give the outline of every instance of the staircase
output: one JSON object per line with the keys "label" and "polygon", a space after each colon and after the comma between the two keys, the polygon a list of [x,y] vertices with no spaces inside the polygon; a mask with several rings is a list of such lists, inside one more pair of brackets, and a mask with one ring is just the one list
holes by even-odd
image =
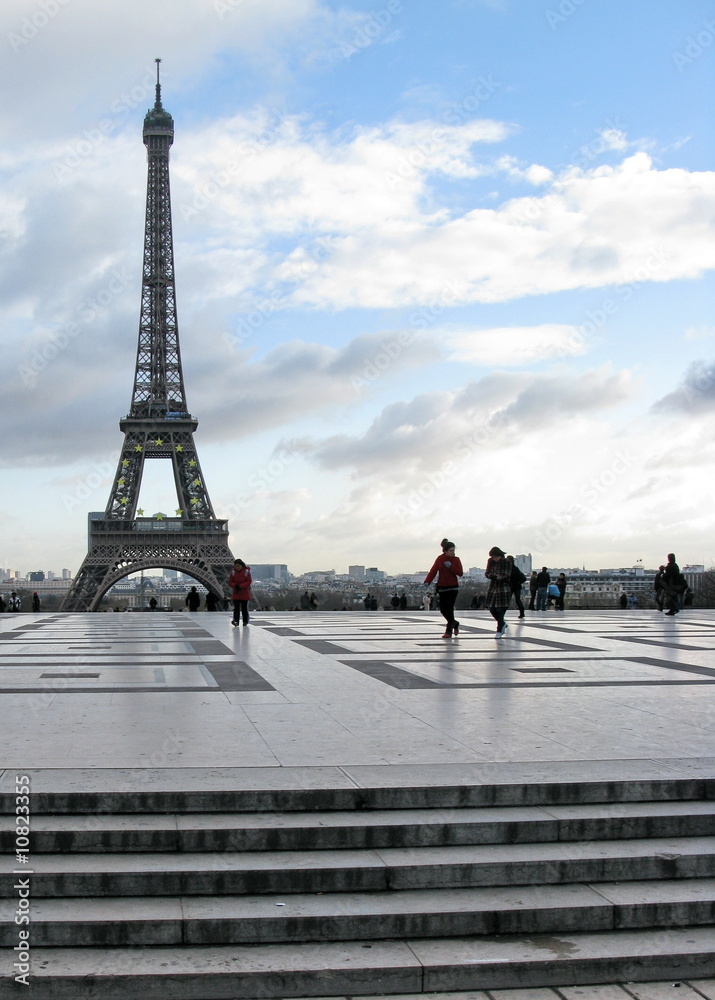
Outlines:
{"label": "staircase", "polygon": [[[595,781],[358,788],[123,788],[35,793],[32,797],[29,875],[4,874],[0,904],[0,942],[11,950],[18,942],[16,879],[31,879],[31,985],[25,994],[4,967],[0,997],[166,1000],[400,994],[715,976],[715,779],[672,778],[637,781]],[[14,792],[0,793],[0,831],[7,872],[15,870]]]}

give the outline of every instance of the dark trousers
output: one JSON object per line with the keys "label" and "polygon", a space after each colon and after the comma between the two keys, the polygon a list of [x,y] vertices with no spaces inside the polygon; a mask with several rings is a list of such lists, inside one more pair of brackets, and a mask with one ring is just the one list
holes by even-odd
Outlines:
{"label": "dark trousers", "polygon": [[244,625],[248,624],[249,620],[248,607],[248,600],[235,600],[234,598],[233,603],[234,608],[233,621],[237,623],[242,620]]}
{"label": "dark trousers", "polygon": [[454,617],[454,608],[458,593],[456,588],[453,590],[439,590],[439,609],[446,621],[447,625],[447,631],[452,632],[454,628],[458,623]]}
{"label": "dark trousers", "polygon": [[520,616],[523,616],[525,611],[523,603],[521,597],[521,586],[517,586],[519,587],[514,587],[512,591],[517,609],[519,610]]}
{"label": "dark trousers", "polygon": [[503,631],[505,614],[507,610],[507,607],[498,607],[490,606],[489,611],[495,619],[497,623],[499,631]]}
{"label": "dark trousers", "polygon": [[533,611],[535,608],[535,602],[537,594],[535,589],[530,589],[530,599],[528,609]]}

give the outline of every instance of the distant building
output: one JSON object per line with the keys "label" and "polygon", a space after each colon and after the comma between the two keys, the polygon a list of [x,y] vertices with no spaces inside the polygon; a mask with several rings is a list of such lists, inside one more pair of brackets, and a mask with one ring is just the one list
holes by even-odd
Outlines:
{"label": "distant building", "polygon": [[525,575],[529,576],[531,573],[533,568],[532,563],[532,558],[531,553],[527,554],[522,554],[514,556],[514,563]]}
{"label": "distant building", "polygon": [[385,579],[386,573],[380,570],[376,567],[369,567],[365,569],[364,579],[369,582],[379,582]]}
{"label": "distant building", "polygon": [[251,574],[254,581],[275,581],[281,583],[287,583],[289,579],[288,569],[286,564],[251,564]]}
{"label": "distant building", "polygon": [[72,578],[71,572],[68,568],[63,568],[61,572],[62,572],[62,579],[65,580],[71,580]]}
{"label": "distant building", "polygon": [[365,576],[365,565],[354,565],[348,567],[348,576],[356,580],[364,580]]}
{"label": "distant building", "polygon": [[31,582],[41,582],[45,580],[45,575],[44,571],[33,571],[28,574],[28,580]]}

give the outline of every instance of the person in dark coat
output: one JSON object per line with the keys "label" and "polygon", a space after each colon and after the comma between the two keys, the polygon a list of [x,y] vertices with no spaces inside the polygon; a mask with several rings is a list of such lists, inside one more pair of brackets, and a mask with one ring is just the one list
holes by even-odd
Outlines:
{"label": "person in dark coat", "polygon": [[438,556],[424,581],[428,586],[436,576],[437,578],[436,590],[439,597],[439,609],[446,621],[446,629],[442,638],[450,638],[459,634],[459,623],[454,617],[454,609],[459,590],[459,579],[464,574],[460,559],[455,554],[455,544],[446,538],[441,541],[442,554]]}
{"label": "person in dark coat", "polygon": [[536,607],[536,611],[546,611],[547,607],[547,599],[548,589],[551,579],[546,567],[544,566],[541,571],[537,574],[536,581],[537,596]]}
{"label": "person in dark coat", "polygon": [[508,554],[507,559],[511,565],[511,575],[510,580],[515,603],[519,611],[518,618],[525,618],[525,612],[523,603],[521,599],[521,590],[522,586],[526,581],[526,576],[514,562],[514,557]]}
{"label": "person in dark coat", "polygon": [[190,591],[187,594],[185,600],[185,605],[188,607],[190,612],[195,612],[199,610],[201,602],[201,598],[197,590],[196,586],[192,586]]}
{"label": "person in dark coat", "polygon": [[535,603],[537,595],[537,586],[536,582],[537,576],[537,571],[533,570],[529,579],[529,590],[530,594],[529,607],[531,611],[535,610]]}
{"label": "person in dark coat", "polygon": [[667,615],[676,615],[679,611],[679,598],[684,589],[682,583],[684,582],[674,552],[667,555],[667,562],[663,576],[663,585],[666,595],[666,600],[668,604],[668,608]]}
{"label": "person in dark coat", "polygon": [[666,594],[664,586],[664,580],[665,566],[661,564],[654,578],[654,598],[658,611],[663,612],[664,604],[666,598]]}
{"label": "person in dark coat", "polygon": [[508,627],[504,619],[512,597],[511,572],[512,568],[503,550],[495,545],[489,552],[489,557],[485,571],[485,575],[490,581],[486,602],[490,612],[497,622],[496,638],[502,638]]}
{"label": "person in dark coat", "polygon": [[563,572],[557,577],[556,584],[559,594],[555,602],[555,606],[556,610],[564,610],[565,608],[564,599],[568,581]]}

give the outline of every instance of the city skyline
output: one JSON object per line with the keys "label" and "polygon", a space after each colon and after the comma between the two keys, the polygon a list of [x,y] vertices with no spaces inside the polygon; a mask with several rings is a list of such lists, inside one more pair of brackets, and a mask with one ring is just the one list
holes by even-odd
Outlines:
{"label": "city skyline", "polygon": [[[658,566],[672,550],[682,563],[713,565],[715,384],[713,136],[707,98],[715,75],[715,25],[706,2],[573,5],[535,7],[523,0],[448,0],[436,16],[430,4],[266,0],[260,7],[227,0],[177,0],[171,5],[60,3],[49,12],[24,1],[0,14],[7,51],[0,73],[7,99],[1,112],[10,142],[0,164],[4,483],[0,553],[5,565],[79,567],[86,551],[87,513],[105,508],[121,442],[119,420],[129,409],[138,324],[146,167],[141,122],[153,99],[154,57],[162,56],[162,98],[177,127],[171,162],[178,316],[186,390],[206,482],[218,517],[229,517],[232,551],[250,563],[288,562],[298,575],[322,562],[349,565],[358,537],[368,563],[393,574],[401,565],[430,565],[444,535],[454,539],[465,566],[482,564],[491,545],[533,554],[534,565]],[[140,496],[147,513],[174,513],[165,463],[154,463]]]}

